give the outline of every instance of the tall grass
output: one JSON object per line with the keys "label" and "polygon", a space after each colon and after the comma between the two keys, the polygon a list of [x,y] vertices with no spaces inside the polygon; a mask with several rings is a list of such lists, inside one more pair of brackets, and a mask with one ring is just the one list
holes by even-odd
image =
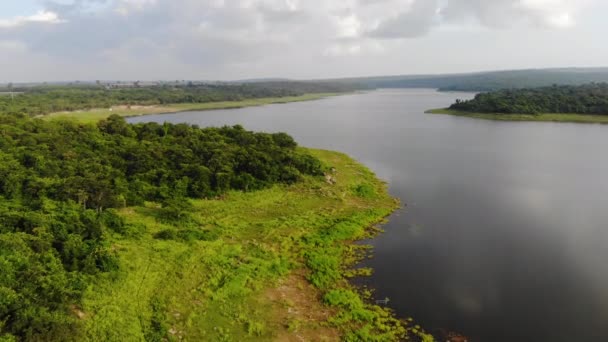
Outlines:
{"label": "tall grass", "polygon": [[117,234],[111,237],[112,247],[120,257],[120,272],[97,281],[85,294],[83,311],[87,314],[82,322],[87,341],[176,341],[181,339],[193,341],[249,341],[274,340],[282,330],[288,333],[303,326],[301,322],[277,316],[272,304],[264,294],[294,273],[304,273],[316,288],[319,305],[331,308],[332,316],[328,321],[307,323],[336,329],[345,341],[394,341],[408,337],[427,336],[408,322],[396,319],[390,310],[377,306],[348,282],[348,276],[356,273],[351,269],[362,255],[362,248],[352,242],[372,236],[377,230],[371,228],[398,207],[398,203],[388,195],[385,184],[378,180],[369,170],[342,154],[328,151],[309,150],[325,163],[328,170],[335,168],[335,184],[328,184],[324,178],[307,178],[293,186],[279,186],[255,192],[230,192],[224,198],[192,201],[188,221],[173,222],[159,219],[159,205],[149,203],[142,207],[123,209],[120,213],[130,227],[137,227],[137,234]]}

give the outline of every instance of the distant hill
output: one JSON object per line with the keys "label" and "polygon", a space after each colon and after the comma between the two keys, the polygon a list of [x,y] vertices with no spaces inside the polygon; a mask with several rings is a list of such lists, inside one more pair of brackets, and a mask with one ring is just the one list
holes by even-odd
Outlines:
{"label": "distant hill", "polygon": [[258,83],[279,82],[289,82],[293,81],[293,80],[285,78],[256,78],[252,79],[244,79],[231,81],[227,81],[224,83],[242,83],[240,84],[247,83]]}
{"label": "distant hill", "polygon": [[588,83],[608,82],[608,67],[606,68],[571,68],[549,69],[538,69],[498,71],[458,74],[428,75],[413,75],[349,78],[331,81],[335,82],[358,83],[363,87],[372,88],[437,88],[444,91],[489,91],[503,89],[511,89],[541,87],[555,85],[580,85]]}
{"label": "distant hill", "polygon": [[[505,89],[516,89],[542,87],[556,85],[581,85],[591,83],[601,83],[608,82],[608,67],[596,68],[569,68],[535,69],[478,72],[474,73],[411,75],[378,76],[330,79],[300,80],[279,78],[268,78],[246,79],[230,81],[195,80],[141,82],[137,81],[83,81],[32,83],[21,83],[11,84],[14,91],[25,91],[29,88],[34,88],[42,86],[86,87],[98,85],[120,84],[124,87],[137,84],[141,86],[175,86],[180,87],[190,85],[200,86],[209,85],[247,85],[276,90],[280,89],[301,92],[337,92],[384,88],[434,88],[444,91],[464,91],[481,92]],[[0,91],[8,91],[9,84],[0,84]]]}

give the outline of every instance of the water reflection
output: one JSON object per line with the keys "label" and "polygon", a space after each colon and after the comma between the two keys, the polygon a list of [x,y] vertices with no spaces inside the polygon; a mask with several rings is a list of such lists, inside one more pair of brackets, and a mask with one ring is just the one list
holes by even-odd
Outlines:
{"label": "water reflection", "polygon": [[608,341],[608,227],[608,207],[604,198],[608,190],[608,161],[603,150],[608,144],[608,126],[547,123],[516,123],[487,121],[422,113],[427,109],[445,106],[457,98],[468,98],[470,94],[437,92],[430,90],[387,90],[316,101],[233,110],[138,117],[130,121],[158,121],[187,122],[205,125],[241,124],[252,130],[287,131],[303,145],[344,151],[362,161],[389,182],[391,192],[407,204],[407,209],[393,217],[385,227],[386,233],[374,240],[375,258],[365,262],[375,268],[375,275],[364,282],[377,289],[378,298],[389,297],[391,306],[400,314],[414,317],[426,327],[459,331],[478,341]]}

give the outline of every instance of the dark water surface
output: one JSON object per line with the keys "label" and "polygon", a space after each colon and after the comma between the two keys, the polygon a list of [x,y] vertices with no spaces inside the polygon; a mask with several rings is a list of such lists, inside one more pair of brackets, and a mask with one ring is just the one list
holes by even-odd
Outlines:
{"label": "dark water surface", "polygon": [[391,192],[407,204],[407,209],[393,216],[386,226],[386,233],[374,240],[375,258],[368,262],[376,273],[365,282],[377,289],[377,297],[390,297],[390,304],[401,316],[411,316],[430,330],[441,328],[461,332],[476,341],[608,341],[608,158],[608,126],[559,123],[496,122],[440,115],[424,114],[424,110],[448,105],[456,99],[472,97],[465,93],[439,93],[432,90],[383,90],[363,94],[349,95],[316,101],[231,110],[183,113],[132,118],[130,122],[158,121],[185,122],[207,126],[241,124],[251,130],[289,132],[301,145],[346,152],[367,165],[389,183]]}

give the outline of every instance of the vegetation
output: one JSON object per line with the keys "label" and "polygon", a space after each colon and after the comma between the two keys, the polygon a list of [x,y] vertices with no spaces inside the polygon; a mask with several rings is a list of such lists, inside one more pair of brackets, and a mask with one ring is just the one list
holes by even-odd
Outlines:
{"label": "vegetation", "polygon": [[316,93],[294,96],[260,98],[232,101],[211,102],[203,103],[188,103],[161,105],[145,106],[117,106],[110,108],[82,110],[52,113],[44,117],[50,119],[60,118],[74,120],[84,123],[93,123],[106,118],[113,114],[125,117],[152,114],[181,112],[182,111],[196,111],[222,109],[230,109],[257,106],[272,104],[295,102],[314,100],[337,95],[340,93]]}
{"label": "vegetation", "polygon": [[122,233],[135,229],[125,225],[112,209],[154,201],[161,204],[162,219],[180,222],[188,206],[185,198],[207,198],[220,195],[231,189],[247,191],[264,188],[279,183],[294,183],[304,175],[321,175],[321,164],[317,159],[296,149],[296,143],[286,134],[267,134],[246,132],[241,126],[201,129],[187,125],[153,124],[127,125],[121,117],[113,116],[95,126],[84,126],[64,121],[45,122],[5,115],[0,118],[0,160],[0,270],[0,291],[3,295],[0,307],[0,329],[13,336],[28,340],[71,333],[64,327],[71,321],[62,315],[69,304],[77,300],[86,288],[88,276],[115,270],[118,266],[115,254],[105,240],[106,229]]}
{"label": "vegetation", "polygon": [[[352,341],[394,341],[407,337],[426,336],[409,321],[399,321],[386,309],[370,304],[346,280],[359,273],[349,268],[368,250],[350,242],[375,234],[375,230],[369,228],[391,212],[397,204],[387,193],[385,185],[377,180],[371,172],[342,154],[326,151],[306,150],[324,163],[324,169],[336,168],[336,184],[329,184],[320,177],[305,176],[302,181],[288,186],[279,185],[253,192],[230,191],[220,199],[192,200],[185,219],[179,222],[164,220],[161,206],[151,203],[119,211],[127,225],[144,225],[146,229],[134,238],[114,235],[111,242],[119,249],[120,270],[117,279],[100,279],[85,295],[82,309],[86,316],[86,340],[137,340],[151,337],[203,341],[244,341],[277,340],[297,334],[306,340],[317,341],[341,339]],[[367,184],[376,193],[371,197],[361,197],[352,190],[359,184]]]}
{"label": "vegetation", "polygon": [[98,109],[105,109],[115,106],[163,106],[173,104],[204,104],[216,102],[237,101],[266,98],[277,98],[299,96],[307,94],[332,93],[352,91],[357,88],[353,85],[336,84],[325,82],[321,83],[305,82],[277,82],[234,84],[211,84],[205,83],[169,84],[150,86],[140,86],[137,82],[133,85],[128,87],[112,87],[100,85],[44,86],[13,88],[21,93],[14,96],[0,96],[0,113],[36,116],[59,112]]}
{"label": "vegetation", "polygon": [[359,78],[339,80],[346,83],[357,83],[369,88],[437,88],[443,91],[469,91],[473,92],[498,90],[503,89],[512,89],[542,87],[550,86],[554,84],[569,85],[580,85],[592,82],[608,82],[608,68],[565,68],[561,69],[539,69],[484,72],[464,74],[421,75],[375,77]]}
{"label": "vegetation", "polygon": [[588,123],[608,123],[608,83],[597,84],[593,83],[579,86],[557,86],[527,89],[509,90],[501,90],[493,92],[477,94],[474,99],[464,101],[458,100],[447,109],[436,109],[427,111],[428,113],[441,114],[447,114],[494,120],[513,121],[542,121]]}
{"label": "vegetation", "polygon": [[512,90],[502,90],[493,92],[477,94],[474,99],[465,101],[457,100],[449,109],[460,111],[478,113],[521,114],[562,113],[567,113],[601,115],[608,115],[608,83],[593,84],[578,86],[555,86],[539,88]]}
{"label": "vegetation", "polygon": [[[0,341],[133,341],[192,340],[235,341],[280,339],[282,334],[295,334],[317,340],[340,338],[350,341],[387,341],[408,338],[432,339],[409,321],[396,320],[389,310],[371,304],[346,281],[350,277],[367,272],[350,268],[367,250],[350,242],[374,234],[369,228],[393,211],[397,203],[387,194],[386,187],[367,169],[338,153],[300,149],[288,134],[249,133],[240,126],[202,129],[184,124],[128,124],[116,114],[94,125],[62,120],[45,121],[5,114],[0,119]],[[335,169],[332,182],[326,182],[321,174]]]}
{"label": "vegetation", "polygon": [[507,114],[485,113],[475,113],[446,109],[433,109],[427,111],[427,113],[434,114],[445,114],[480,119],[500,121],[524,121],[547,122],[559,122],[582,123],[591,123],[608,124],[608,115],[588,115],[578,114],[556,113],[528,114]]}

